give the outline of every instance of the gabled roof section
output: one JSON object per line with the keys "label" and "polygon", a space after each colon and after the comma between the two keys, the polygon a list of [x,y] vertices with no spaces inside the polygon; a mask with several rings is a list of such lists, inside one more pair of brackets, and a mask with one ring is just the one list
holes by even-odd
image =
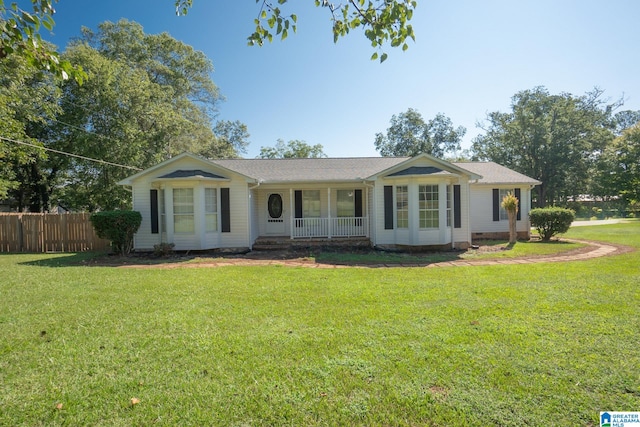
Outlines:
{"label": "gabled roof section", "polygon": [[[414,157],[394,158],[401,161],[387,169],[381,170],[373,174],[368,178],[373,179],[381,176],[393,177],[411,175],[424,175],[424,173],[411,173],[411,171],[416,172],[423,172],[429,167],[440,170],[439,174],[449,174],[466,175],[472,180],[476,180],[482,178],[482,176],[472,171],[466,169],[455,164],[432,156],[427,154],[421,154]],[[415,164],[424,160],[432,166],[419,166]]]}
{"label": "gabled roof section", "polygon": [[294,159],[228,159],[212,160],[213,163],[253,178],[264,183],[315,182],[362,181],[379,171],[393,166],[406,160],[406,158],[380,157],[364,157],[362,158],[316,158]]}
{"label": "gabled roof section", "polygon": [[541,184],[541,182],[503,166],[494,162],[456,162],[455,165],[468,170],[482,176],[483,177],[476,182],[480,184],[516,184],[537,185]]}
{"label": "gabled roof section", "polygon": [[206,169],[220,170],[241,175],[249,182],[280,183],[355,182],[366,180],[374,180],[382,176],[391,177],[444,174],[465,175],[481,184],[520,184],[537,185],[541,182],[493,162],[460,162],[452,163],[424,154],[413,157],[314,158],[308,159],[223,159],[209,160],[186,152],[135,174],[119,182],[118,185],[131,185],[137,179],[185,158],[195,160],[201,167],[182,168],[165,174],[157,179],[228,179]]}
{"label": "gabled roof section", "polygon": [[[212,166],[216,168],[222,168],[231,172],[239,173],[239,172],[228,169],[223,166],[201,157],[200,157],[188,152],[184,152],[176,156],[128,177],[118,182],[117,185],[132,185],[133,181],[139,178],[180,160],[186,158],[202,163],[203,166]],[[250,178],[249,176],[245,176],[245,178]]]}

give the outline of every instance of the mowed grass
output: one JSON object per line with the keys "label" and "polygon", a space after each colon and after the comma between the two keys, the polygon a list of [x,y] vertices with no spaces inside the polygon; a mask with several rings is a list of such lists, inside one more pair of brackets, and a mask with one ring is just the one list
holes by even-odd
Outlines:
{"label": "mowed grass", "polygon": [[[507,241],[487,240],[478,241],[478,249],[469,249],[465,251],[445,251],[409,253],[397,252],[373,251],[348,253],[343,251],[321,251],[316,254],[311,253],[306,259],[315,261],[319,263],[338,264],[384,264],[388,265],[401,264],[423,264],[461,260],[490,259],[515,258],[519,257],[553,255],[579,249],[587,245],[582,243],[555,239],[549,242],[542,242],[538,240],[520,241],[511,246]],[[200,258],[199,262],[204,261]]]}
{"label": "mowed grass", "polygon": [[[640,252],[570,263],[433,268],[308,269],[277,266],[155,269],[67,266],[88,255],[2,255],[0,261],[0,425],[234,425],[238,426],[305,425],[509,426],[544,425],[597,426],[599,410],[637,411],[640,405]],[[566,237],[597,239],[640,247],[640,222],[578,228],[570,230]]]}

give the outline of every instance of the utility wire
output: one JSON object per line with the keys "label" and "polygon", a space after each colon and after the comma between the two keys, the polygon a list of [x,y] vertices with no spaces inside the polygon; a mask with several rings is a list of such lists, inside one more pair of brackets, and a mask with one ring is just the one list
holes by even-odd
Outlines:
{"label": "utility wire", "polygon": [[12,139],[0,136],[0,140],[2,140],[36,148],[68,156],[99,163],[107,165],[115,166],[139,171],[143,169],[132,166],[124,165],[97,159],[87,157],[54,149],[40,146],[22,141]]}

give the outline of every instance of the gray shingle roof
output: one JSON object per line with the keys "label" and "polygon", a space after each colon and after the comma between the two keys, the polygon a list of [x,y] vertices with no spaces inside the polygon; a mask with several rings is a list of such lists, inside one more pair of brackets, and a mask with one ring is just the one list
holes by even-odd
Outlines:
{"label": "gray shingle roof", "polygon": [[332,181],[350,181],[361,180],[407,160],[409,158],[383,157],[373,157],[369,158],[325,158],[303,159],[221,159],[211,160],[211,162],[249,177],[261,180],[267,183],[289,182]]}
{"label": "gray shingle roof", "polygon": [[541,182],[503,166],[494,162],[456,162],[452,164],[484,177],[477,182],[483,184],[524,184],[537,185]]}

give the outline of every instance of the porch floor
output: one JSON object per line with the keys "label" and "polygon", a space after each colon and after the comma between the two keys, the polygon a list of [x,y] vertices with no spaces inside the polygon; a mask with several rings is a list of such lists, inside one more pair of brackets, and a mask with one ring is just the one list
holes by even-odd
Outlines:
{"label": "porch floor", "polygon": [[369,238],[363,237],[351,237],[347,238],[343,237],[323,238],[300,238],[292,239],[288,236],[261,236],[256,239],[252,249],[256,251],[283,250],[311,248],[366,248],[371,247],[371,242]]}

